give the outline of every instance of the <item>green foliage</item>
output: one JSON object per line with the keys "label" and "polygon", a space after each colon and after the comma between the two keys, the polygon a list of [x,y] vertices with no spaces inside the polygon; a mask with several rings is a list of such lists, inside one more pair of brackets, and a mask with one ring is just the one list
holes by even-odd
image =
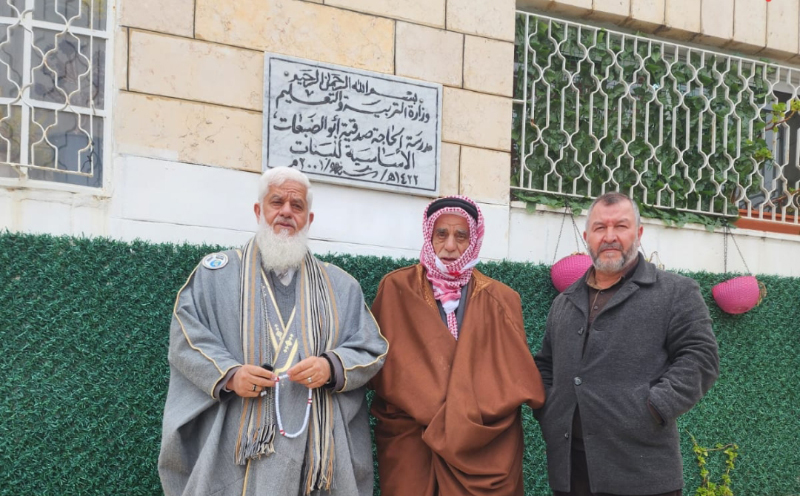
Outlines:
{"label": "green foliage", "polygon": [[701,223],[711,230],[738,216],[738,207],[748,194],[760,193],[761,176],[755,172],[771,164],[772,154],[764,137],[768,130],[766,104],[773,102],[770,126],[780,124],[800,110],[800,101],[793,99],[787,103],[776,102],[769,86],[776,72],[771,65],[679,48],[667,44],[655,43],[594,28],[589,28],[519,13],[516,26],[514,97],[525,102],[514,104],[512,138],[512,195],[532,207],[538,204],[563,206],[564,197],[579,203],[608,191],[619,191],[637,199],[644,216],[660,218],[668,224]]}
{"label": "green foliage", "polygon": [[800,99],[792,98],[788,103],[790,109],[787,116],[787,103],[776,103],[772,104],[772,111],[770,123],[766,128],[766,130],[773,130],[776,126],[788,121],[790,119],[800,110]]}
{"label": "green foliage", "polygon": [[[154,496],[162,494],[156,468],[160,442],[162,414],[169,373],[167,360],[168,330],[175,295],[203,255],[219,247],[163,244],[0,233],[0,369],[4,373],[0,410],[0,495],[17,496],[107,495]],[[679,419],[680,429],[688,429],[700,439],[724,440],[741,446],[736,473],[737,494],[752,496],[787,496],[800,493],[800,451],[796,446],[800,428],[797,406],[800,400],[800,357],[796,350],[800,284],[797,278],[759,277],[769,287],[769,296],[757,307],[744,315],[730,316],[718,310],[711,297],[711,286],[731,276],[695,273],[710,309],[720,349],[721,375],[716,385],[696,407]],[[514,288],[521,296],[529,345],[533,353],[539,349],[549,306],[556,294],[549,278],[549,265],[502,262],[479,265],[480,270]],[[527,495],[549,495],[542,435],[528,408],[522,408],[525,434],[524,476]],[[371,303],[383,274],[414,261],[330,254],[321,258],[343,267],[361,282],[367,302]],[[688,436],[682,437],[687,495],[701,485]]]}

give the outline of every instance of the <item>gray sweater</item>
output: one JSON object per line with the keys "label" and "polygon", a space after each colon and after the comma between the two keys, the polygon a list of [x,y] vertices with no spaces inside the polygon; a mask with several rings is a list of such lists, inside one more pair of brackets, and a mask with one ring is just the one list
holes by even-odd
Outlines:
{"label": "gray sweater", "polygon": [[[658,270],[640,255],[639,266],[595,319],[581,356],[589,309],[588,287],[582,277],[554,300],[548,316],[542,347],[535,358],[547,391],[545,406],[536,412],[547,447],[548,472],[551,488],[568,492],[570,485],[571,420],[577,404],[580,408],[584,443],[592,491],[617,494],[658,494],[683,487],[682,461],[676,419],[695,405],[711,387],[718,375],[719,359],[708,310],[695,281],[686,277]],[[665,422],[660,425],[648,409],[648,400]]]}

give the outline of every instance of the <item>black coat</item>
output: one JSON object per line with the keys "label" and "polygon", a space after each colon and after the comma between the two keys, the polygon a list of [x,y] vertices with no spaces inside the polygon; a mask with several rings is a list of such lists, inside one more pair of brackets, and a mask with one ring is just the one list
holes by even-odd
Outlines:
{"label": "black coat", "polygon": [[[693,279],[656,269],[640,255],[637,269],[596,317],[581,356],[588,318],[588,287],[583,277],[554,299],[547,321],[542,347],[535,359],[547,391],[546,404],[536,412],[546,442],[549,480],[553,490],[568,491],[570,484],[571,423],[576,404],[580,407],[584,443],[592,491],[616,494],[658,494],[683,487],[682,461],[676,419],[695,405],[715,382],[719,367],[717,345],[708,311],[697,284]],[[660,425],[648,408],[648,400],[665,422]]]}

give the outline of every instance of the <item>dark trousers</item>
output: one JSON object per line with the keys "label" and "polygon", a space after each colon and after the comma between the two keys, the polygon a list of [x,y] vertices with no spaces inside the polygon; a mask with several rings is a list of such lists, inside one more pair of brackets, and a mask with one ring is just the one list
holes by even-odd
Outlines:
{"label": "dark trousers", "polygon": [[[607,493],[593,493],[590,489],[588,472],[585,451],[581,450],[571,449],[571,456],[572,467],[571,480],[571,488],[570,492],[553,491],[553,496],[618,496]],[[682,490],[678,490],[665,493],[646,495],[639,496],[682,496]]]}

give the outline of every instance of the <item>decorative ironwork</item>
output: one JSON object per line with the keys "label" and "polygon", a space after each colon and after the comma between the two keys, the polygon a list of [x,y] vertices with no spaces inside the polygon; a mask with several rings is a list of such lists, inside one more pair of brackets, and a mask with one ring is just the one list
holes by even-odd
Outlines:
{"label": "decorative ironwork", "polygon": [[789,106],[800,96],[800,69],[744,58],[527,13],[517,13],[512,161],[512,192],[519,199],[535,199],[544,196],[592,198],[609,191],[621,191],[656,209],[726,217],[739,215],[800,224],[800,152],[800,117],[795,116],[772,127],[772,113]]}
{"label": "decorative ironwork", "polygon": [[108,3],[104,0],[0,0],[0,176],[52,181],[101,187],[105,120],[108,114],[106,103],[106,88]]}

